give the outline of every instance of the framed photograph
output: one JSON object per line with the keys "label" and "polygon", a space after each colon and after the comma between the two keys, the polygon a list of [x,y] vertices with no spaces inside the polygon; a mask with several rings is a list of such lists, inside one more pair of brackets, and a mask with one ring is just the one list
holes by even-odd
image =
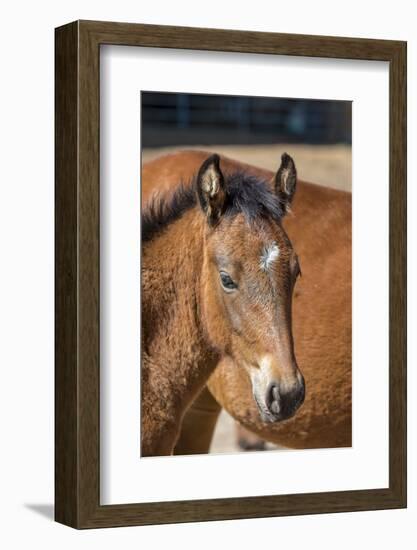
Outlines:
{"label": "framed photograph", "polygon": [[77,21],[56,29],[56,225],[55,520],[76,528],[90,528],[397,508],[406,507],[406,42],[84,21]]}

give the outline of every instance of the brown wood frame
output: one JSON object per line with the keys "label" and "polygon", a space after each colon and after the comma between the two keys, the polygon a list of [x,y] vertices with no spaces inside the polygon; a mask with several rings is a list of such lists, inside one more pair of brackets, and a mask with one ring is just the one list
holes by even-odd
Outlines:
{"label": "brown wood frame", "polygon": [[[397,508],[406,507],[406,42],[268,33],[85,21],[77,21],[56,29],[56,102],[56,266],[55,469],[55,520],[76,528],[89,528],[320,513]],[[367,490],[119,505],[100,505],[99,493],[99,207],[99,53],[101,44],[107,44],[299,56],[388,61],[389,65],[390,93],[390,189],[389,345],[389,488]]]}

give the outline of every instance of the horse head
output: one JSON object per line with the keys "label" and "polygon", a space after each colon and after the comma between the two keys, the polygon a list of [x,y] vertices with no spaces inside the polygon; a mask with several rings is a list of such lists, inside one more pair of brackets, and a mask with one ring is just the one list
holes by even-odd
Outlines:
{"label": "horse head", "polygon": [[291,417],[303,402],[305,395],[304,379],[298,367],[294,350],[291,313],[293,289],[300,272],[298,257],[282,225],[282,220],[290,207],[296,187],[296,168],[291,156],[284,154],[273,181],[264,181],[244,173],[224,174],[221,169],[219,155],[212,155],[202,164],[196,179],[197,192],[202,212],[206,219],[202,255],[203,263],[201,277],[201,315],[209,343],[222,355],[232,359],[233,368],[243,368],[249,377],[254,398],[263,422],[276,422]]}

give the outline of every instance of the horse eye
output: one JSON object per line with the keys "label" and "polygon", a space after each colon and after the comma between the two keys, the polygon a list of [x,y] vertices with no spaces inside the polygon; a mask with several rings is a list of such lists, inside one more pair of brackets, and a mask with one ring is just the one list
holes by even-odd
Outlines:
{"label": "horse eye", "polygon": [[228,274],[224,272],[220,272],[220,276],[221,282],[222,285],[225,290],[233,290],[237,288],[237,285]]}

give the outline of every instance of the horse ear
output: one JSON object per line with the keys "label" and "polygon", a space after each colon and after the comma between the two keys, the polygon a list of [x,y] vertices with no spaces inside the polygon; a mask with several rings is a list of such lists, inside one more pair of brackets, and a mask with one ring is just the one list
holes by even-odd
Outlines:
{"label": "horse ear", "polygon": [[284,153],[281,158],[281,164],[275,177],[275,190],[286,211],[289,210],[295,191],[296,187],[297,175],[294,161],[291,156],[286,153]]}
{"label": "horse ear", "polygon": [[219,219],[223,212],[226,198],[224,177],[220,169],[220,157],[216,154],[212,154],[202,165],[199,170],[197,177],[197,190],[200,204],[207,217],[209,224],[214,225]]}

